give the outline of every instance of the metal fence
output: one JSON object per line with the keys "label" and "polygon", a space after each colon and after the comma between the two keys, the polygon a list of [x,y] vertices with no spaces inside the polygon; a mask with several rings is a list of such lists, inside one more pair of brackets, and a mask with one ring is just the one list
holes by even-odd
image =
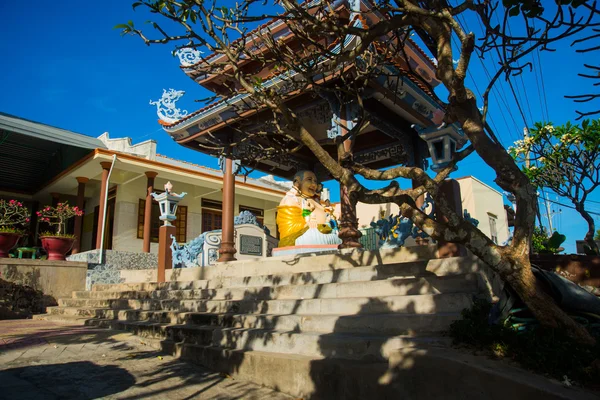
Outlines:
{"label": "metal fence", "polygon": [[376,250],[378,247],[378,238],[374,228],[363,228],[359,229],[362,235],[359,241],[362,245],[364,250]]}

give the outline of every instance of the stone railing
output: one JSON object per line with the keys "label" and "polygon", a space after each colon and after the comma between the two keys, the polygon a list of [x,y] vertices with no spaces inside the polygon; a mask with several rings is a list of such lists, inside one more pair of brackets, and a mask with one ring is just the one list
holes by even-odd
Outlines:
{"label": "stone railing", "polygon": [[86,262],[88,266],[86,280],[86,290],[90,290],[93,284],[113,284],[122,283],[124,279],[122,271],[145,270],[156,270],[158,263],[157,254],[153,253],[133,252],[109,250],[104,250],[104,263],[100,263],[101,250],[92,250],[69,256],[67,261],[75,261]]}
{"label": "stone railing", "polygon": [[[173,236],[171,247],[173,262],[173,268],[185,268],[209,266],[215,264],[219,256],[218,252],[221,242],[221,230],[206,232],[188,243],[183,245],[178,244]],[[245,259],[271,256],[272,249],[277,247],[278,240],[265,232],[263,228],[253,224],[239,224],[234,226],[235,236],[236,259],[240,260]]]}

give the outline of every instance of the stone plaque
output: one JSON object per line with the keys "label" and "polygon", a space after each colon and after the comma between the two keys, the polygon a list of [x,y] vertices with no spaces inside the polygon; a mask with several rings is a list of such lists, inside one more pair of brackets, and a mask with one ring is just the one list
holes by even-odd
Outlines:
{"label": "stone plaque", "polygon": [[262,256],[262,237],[246,235],[240,235],[240,254],[247,255]]}

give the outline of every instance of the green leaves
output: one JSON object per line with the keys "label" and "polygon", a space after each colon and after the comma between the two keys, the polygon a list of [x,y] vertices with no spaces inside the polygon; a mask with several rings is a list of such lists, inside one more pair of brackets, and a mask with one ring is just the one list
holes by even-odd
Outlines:
{"label": "green leaves", "polygon": [[128,20],[126,24],[119,24],[114,26],[113,29],[122,29],[121,34],[121,36],[131,33],[135,31],[134,24],[132,20]]}
{"label": "green leaves", "polygon": [[510,17],[518,16],[523,11],[524,16],[528,18],[532,18],[539,17],[543,13],[544,9],[540,0],[503,0],[503,5],[506,9],[507,12]]}
{"label": "green leaves", "polygon": [[566,236],[555,231],[549,238],[547,231],[545,227],[535,227],[532,237],[532,247],[534,252],[538,254],[555,254],[559,253],[564,250],[560,245],[566,240]]}
{"label": "green leaves", "polygon": [[562,243],[566,241],[566,236],[555,231],[552,235],[548,240],[547,242],[547,246],[551,249],[559,249]]}
{"label": "green leaves", "polygon": [[509,9],[509,16],[513,17],[514,16],[518,16],[520,12],[520,7],[518,6],[512,7],[514,8]]}

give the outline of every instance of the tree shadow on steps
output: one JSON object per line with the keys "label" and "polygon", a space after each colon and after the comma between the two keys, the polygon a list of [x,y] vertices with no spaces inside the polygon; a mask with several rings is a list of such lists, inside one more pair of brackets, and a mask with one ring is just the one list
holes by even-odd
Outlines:
{"label": "tree shadow on steps", "polygon": [[[391,317],[400,313],[410,316],[416,314],[421,307],[411,300],[401,309],[378,298],[370,298],[357,314],[339,317],[331,334],[320,335],[319,347],[324,359],[310,361],[310,377],[312,382],[300,394],[304,399],[321,400],[396,399],[477,398],[477,396],[463,395],[460,385],[448,386],[448,379],[441,384],[431,373],[445,374],[444,368],[436,369],[426,359],[427,353],[439,346],[433,339],[423,336],[404,335],[404,329],[412,330],[405,323],[398,326],[396,331],[388,337],[377,334],[348,334],[346,330],[356,315],[383,314],[389,313]],[[434,299],[429,313],[435,313],[443,300]],[[395,323],[390,317],[390,325]],[[366,332],[371,327],[365,327]],[[390,330],[389,324],[385,329]]]}

